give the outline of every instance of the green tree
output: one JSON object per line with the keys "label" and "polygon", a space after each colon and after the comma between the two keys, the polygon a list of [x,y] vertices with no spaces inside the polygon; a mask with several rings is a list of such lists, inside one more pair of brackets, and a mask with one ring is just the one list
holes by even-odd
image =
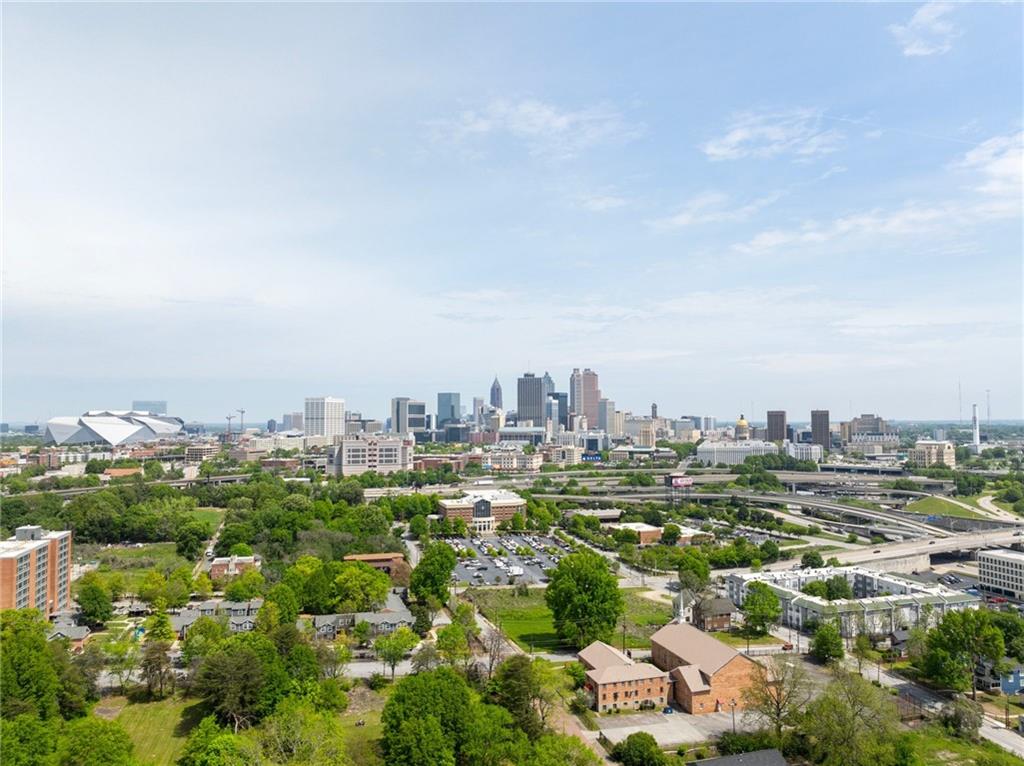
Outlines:
{"label": "green tree", "polygon": [[946,613],[936,627],[928,633],[926,654],[924,660],[925,671],[928,676],[945,687],[963,691],[969,689],[976,701],[976,688],[974,682],[974,669],[983,662],[998,664],[1005,654],[1003,635],[993,623],[990,613],[986,610],[964,610]]}
{"label": "green tree", "polygon": [[899,719],[895,704],[888,693],[875,687],[859,676],[837,668],[833,680],[819,697],[808,706],[802,729],[809,737],[816,760],[828,766],[865,766],[878,763],[878,753],[880,746],[891,739],[898,726]]}
{"label": "green tree", "polygon": [[552,612],[556,629],[562,639],[573,646],[581,648],[598,639],[608,639],[624,610],[624,600],[615,577],[610,571],[604,557],[590,550],[566,555],[551,573],[549,584],[545,592],[545,602]]}
{"label": "green tree", "polygon": [[399,764],[403,766],[455,766],[455,761],[451,745],[447,740],[436,718],[430,715],[420,718],[415,718],[401,722],[390,741],[388,763]]}
{"label": "green tree", "polygon": [[866,634],[862,633],[856,637],[851,653],[857,661],[858,674],[862,672],[863,663],[867,661],[874,661],[879,659],[879,653],[875,651],[870,639]]}
{"label": "green tree", "polygon": [[827,584],[823,581],[812,581],[801,587],[801,592],[816,597],[827,600],[829,591]]}
{"label": "green tree", "polygon": [[835,575],[825,580],[828,600],[852,599],[854,596],[852,588],[846,578],[841,575]]}
{"label": "green tree", "polygon": [[453,666],[465,664],[471,657],[469,645],[464,631],[460,625],[453,623],[439,630],[436,644],[439,655],[446,663]]}
{"label": "green tree", "polygon": [[165,473],[162,463],[158,460],[146,460],[143,465],[143,470],[144,476],[147,481],[155,481],[163,478]]}
{"label": "green tree", "polygon": [[167,686],[173,687],[174,679],[173,671],[168,654],[170,647],[169,642],[150,639],[146,641],[143,647],[140,667],[143,679],[147,686],[147,693],[152,696],[156,693],[163,698]]}
{"label": "green tree", "polygon": [[278,583],[269,590],[265,597],[265,604],[272,603],[277,604],[279,620],[284,624],[292,624],[296,622],[300,612],[299,601],[291,587],[283,583]]}
{"label": "green tree", "polygon": [[748,634],[763,635],[773,626],[778,623],[781,615],[781,606],[777,596],[767,584],[760,582],[753,582],[748,587],[747,592],[740,610],[744,616],[745,626]]}
{"label": "green tree", "polygon": [[382,712],[382,746],[388,766],[399,766],[402,762],[393,749],[400,728],[405,721],[427,717],[432,717],[436,719],[457,762],[468,738],[473,716],[474,696],[466,682],[458,673],[447,667],[442,667],[435,670],[406,677],[396,685]]}
{"label": "green tree", "polygon": [[211,654],[205,658],[197,674],[194,689],[197,696],[205,699],[221,720],[231,724],[235,732],[268,714],[293,685],[273,642],[265,636],[255,633],[235,635],[226,640]]}
{"label": "green tree", "polygon": [[94,627],[104,624],[113,617],[113,606],[109,589],[96,572],[89,572],[81,578],[77,598],[83,621],[88,625]]}
{"label": "green tree", "polygon": [[304,700],[291,697],[282,701],[274,711],[255,732],[254,737],[267,763],[300,766],[347,766],[351,763],[338,716],[319,712]]}
{"label": "green tree", "polygon": [[527,655],[515,655],[506,660],[499,666],[491,684],[494,700],[511,713],[516,724],[532,740],[536,740],[544,733],[548,714],[557,697],[557,682],[550,670],[550,664],[543,660],[531,660]]}
{"label": "green tree", "polygon": [[668,523],[663,526],[661,541],[664,545],[675,545],[679,539],[681,530],[679,526],[671,523]]}
{"label": "green tree", "polygon": [[265,580],[263,576],[257,569],[247,569],[233,579],[225,587],[224,592],[227,599],[235,601],[246,601],[258,597],[263,591]]}
{"label": "green tree", "polygon": [[210,654],[227,638],[228,632],[226,626],[213,617],[202,615],[188,629],[182,647],[183,660],[190,664],[195,660],[204,658]]}
{"label": "green tree", "polygon": [[820,552],[816,551],[807,551],[801,557],[801,564],[802,568],[813,568],[815,569],[824,567],[825,562]]}
{"label": "green tree", "polygon": [[420,561],[413,571],[410,580],[410,591],[414,597],[421,601],[431,596],[442,602],[446,602],[450,585],[450,579],[457,563],[457,559],[453,549],[444,542],[436,542],[426,546]]}
{"label": "green tree", "polygon": [[138,644],[131,639],[105,642],[103,649],[110,672],[118,680],[122,695],[127,693],[127,685],[139,662]]}
{"label": "green tree", "polygon": [[700,549],[692,546],[683,548],[678,570],[682,587],[696,591],[707,585],[710,580],[710,565],[707,558]]}
{"label": "green tree", "polygon": [[128,735],[118,723],[92,716],[88,716],[69,722],[66,726],[58,748],[57,761],[61,766],[132,766],[133,743]]}
{"label": "green tree", "polygon": [[577,737],[560,734],[546,734],[534,743],[533,751],[523,766],[600,766],[602,760],[584,743]]}
{"label": "green tree", "polygon": [[241,766],[245,762],[242,757],[239,738],[221,728],[214,716],[207,716],[191,731],[185,746],[177,762],[177,766]]}
{"label": "green tree", "polygon": [[421,515],[415,515],[409,520],[408,531],[415,539],[423,539],[428,533],[428,524],[425,516]]}
{"label": "green tree", "polygon": [[178,527],[174,538],[177,553],[184,558],[191,560],[197,559],[202,551],[209,536],[209,529],[206,523],[194,519]]}
{"label": "green tree", "polygon": [[146,637],[147,641],[173,641],[175,637],[175,633],[165,609],[162,601],[159,599],[155,606],[155,610],[147,620],[145,625]]}
{"label": "green tree", "polygon": [[46,639],[48,624],[35,609],[7,610],[0,612],[0,695],[3,701],[0,712],[4,718],[12,718],[24,713],[32,713],[43,719],[55,717],[59,714],[58,699],[59,682],[57,672],[50,660]]}
{"label": "green tree", "polygon": [[45,721],[33,714],[25,713],[14,717],[0,719],[0,742],[2,742],[2,757],[4,766],[35,766],[52,763],[51,759],[57,739],[55,718]]}
{"label": "green tree", "polygon": [[667,762],[667,758],[652,735],[646,732],[634,732],[613,747],[611,755],[614,759],[626,766],[664,766]]}
{"label": "green tree", "polygon": [[402,626],[391,633],[377,638],[374,644],[374,651],[382,662],[391,669],[392,680],[394,679],[396,666],[419,642],[419,638],[409,628]]}
{"label": "green tree", "polygon": [[343,562],[339,568],[339,572],[335,578],[335,584],[339,610],[343,612],[359,612],[376,611],[385,601],[391,586],[391,581],[389,575],[362,562]]}
{"label": "green tree", "polygon": [[523,732],[515,727],[511,714],[502,707],[489,704],[476,704],[472,710],[472,718],[468,731],[468,737],[462,751],[462,761],[477,766],[503,766],[523,763],[530,749],[528,741]]}
{"label": "green tree", "polygon": [[828,664],[842,659],[845,653],[843,643],[839,628],[835,621],[827,620],[818,624],[813,635],[810,646],[810,654],[820,662]]}

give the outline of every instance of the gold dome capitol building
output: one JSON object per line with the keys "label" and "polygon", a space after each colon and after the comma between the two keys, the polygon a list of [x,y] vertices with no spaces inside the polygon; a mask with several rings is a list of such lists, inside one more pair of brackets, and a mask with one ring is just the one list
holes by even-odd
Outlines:
{"label": "gold dome capitol building", "polygon": [[749,440],[750,436],[750,429],[749,424],[742,413],[736,423],[734,432],[736,440]]}

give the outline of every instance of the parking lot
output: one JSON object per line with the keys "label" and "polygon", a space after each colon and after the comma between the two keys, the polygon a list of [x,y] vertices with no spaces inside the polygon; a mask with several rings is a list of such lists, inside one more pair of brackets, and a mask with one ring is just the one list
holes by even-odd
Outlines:
{"label": "parking lot", "polygon": [[530,584],[546,583],[548,578],[546,570],[555,566],[569,548],[553,537],[525,532],[517,532],[479,538],[447,540],[457,552],[473,551],[472,557],[460,557],[453,578],[460,583],[478,586],[489,585],[502,585],[519,582]]}

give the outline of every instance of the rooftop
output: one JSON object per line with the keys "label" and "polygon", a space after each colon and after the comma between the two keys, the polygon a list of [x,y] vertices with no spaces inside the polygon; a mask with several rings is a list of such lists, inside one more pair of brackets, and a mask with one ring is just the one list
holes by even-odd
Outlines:
{"label": "rooftop", "polygon": [[578,653],[578,659],[594,668],[598,669],[613,665],[630,665],[634,664],[632,659],[610,645],[601,641],[594,641]]}
{"label": "rooftop", "polygon": [[685,623],[669,623],[651,636],[652,645],[657,643],[690,665],[697,665],[704,672],[710,675],[716,672],[740,654],[736,650],[695,627]]}
{"label": "rooftop", "polygon": [[1010,549],[993,549],[989,550],[978,551],[980,556],[982,554],[1010,561],[1024,563],[1024,552]]}
{"label": "rooftop", "polygon": [[636,663],[628,665],[613,665],[588,671],[586,675],[597,684],[601,684],[642,680],[667,676],[665,672],[648,663]]}

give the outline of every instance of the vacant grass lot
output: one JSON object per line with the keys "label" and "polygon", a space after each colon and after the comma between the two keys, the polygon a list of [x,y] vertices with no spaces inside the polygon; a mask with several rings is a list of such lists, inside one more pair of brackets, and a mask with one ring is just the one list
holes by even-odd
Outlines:
{"label": "vacant grass lot", "polygon": [[915,749],[926,766],[972,766],[983,763],[987,766],[1019,766],[1021,759],[1003,750],[996,745],[986,741],[975,743],[951,737],[938,727],[930,726],[917,731],[913,734]]}
{"label": "vacant grass lot", "polygon": [[192,562],[178,555],[174,543],[150,543],[139,547],[127,546],[104,547],[97,545],[77,545],[76,558],[81,561],[99,561],[98,571],[103,574],[118,570],[124,577],[127,589],[132,592],[141,582],[149,570],[154,568],[163,573],[167,573],[183,566],[191,568]]}
{"label": "vacant grass lot", "polygon": [[[720,641],[734,647],[741,647],[745,648],[747,645],[747,638],[740,630],[735,628],[729,631],[715,631],[710,634]],[[775,645],[784,643],[779,639],[769,634],[768,635],[753,637],[750,640],[750,646],[758,646]]]}
{"label": "vacant grass lot", "polygon": [[914,513],[930,515],[950,516],[964,518],[989,518],[982,513],[971,511],[941,498],[929,497],[908,504],[905,510]]}
{"label": "vacant grass lot", "polygon": [[[206,713],[201,703],[193,699],[170,697],[162,700],[147,702],[127,702],[116,718],[130,736],[135,746],[134,755],[139,762],[156,766],[172,766],[180,755],[191,729],[199,723]],[[104,706],[112,705],[118,698],[104,701]]]}
{"label": "vacant grass lot", "polygon": [[225,509],[212,507],[197,508],[189,513],[192,517],[209,525],[211,536],[222,521],[225,514]]}
{"label": "vacant grass lot", "polygon": [[[530,589],[527,595],[517,596],[513,589],[470,589],[465,593],[481,610],[486,617],[494,623],[523,649],[536,652],[559,652],[573,649],[559,639],[554,626],[551,612],[544,602],[544,589]],[[622,589],[626,604],[625,617],[625,646],[632,648],[649,648],[651,635],[670,620],[672,613],[671,606],[650,600],[640,595],[641,589]],[[614,635],[615,645],[620,645],[622,638],[622,622]]]}

